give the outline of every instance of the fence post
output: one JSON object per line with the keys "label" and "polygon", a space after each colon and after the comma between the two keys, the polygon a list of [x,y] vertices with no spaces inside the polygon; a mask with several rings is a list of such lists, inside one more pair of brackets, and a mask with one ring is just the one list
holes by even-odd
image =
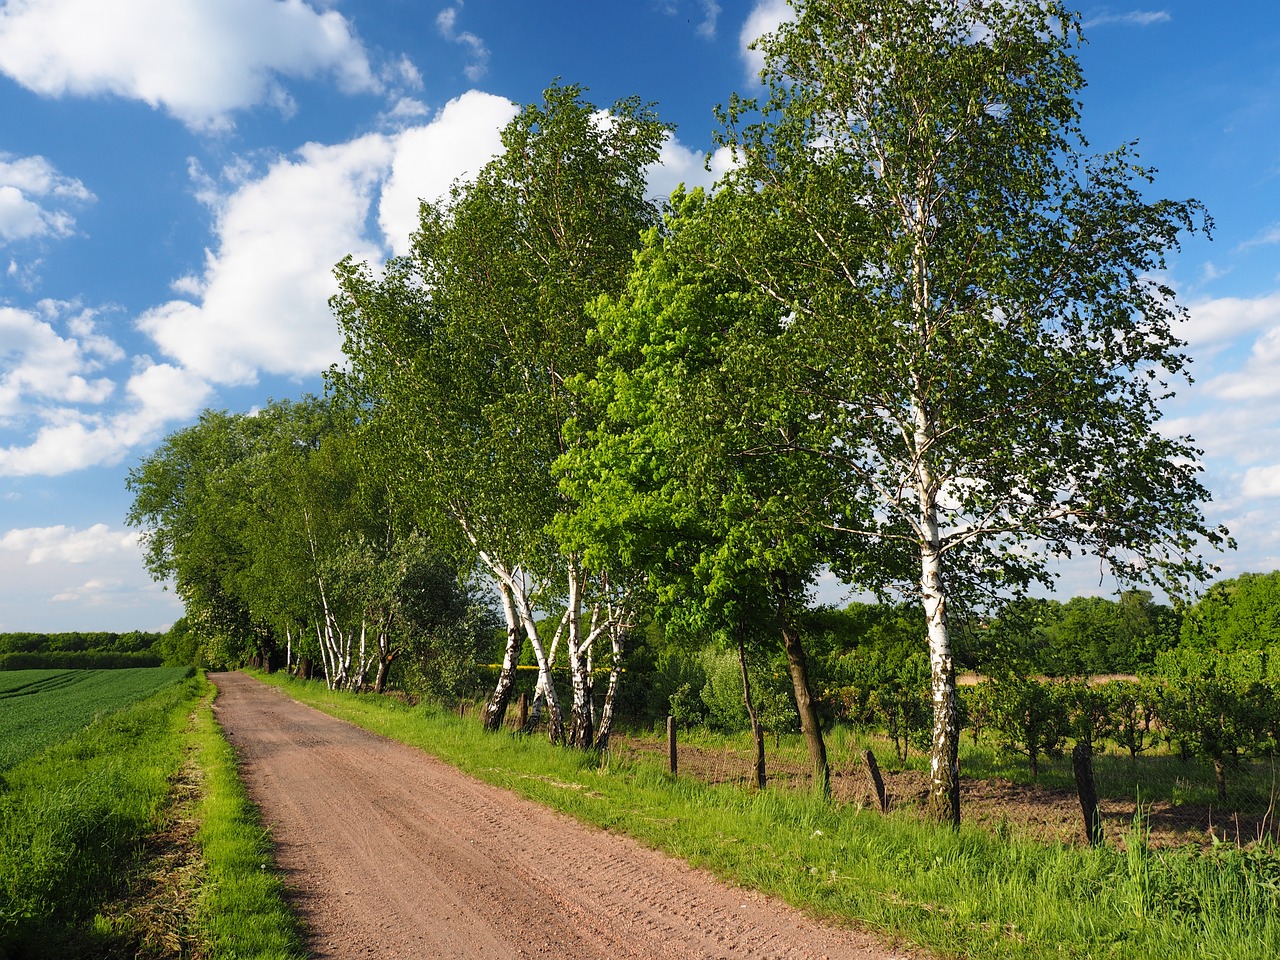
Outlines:
{"label": "fence post", "polygon": [[527,728],[528,722],[529,709],[528,694],[521,692],[518,707],[518,730],[523,731]]}
{"label": "fence post", "polygon": [[666,724],[667,734],[668,756],[668,772],[674,776],[677,772],[677,755],[676,722],[674,716],[668,715]]}
{"label": "fence post", "polygon": [[888,814],[888,801],[883,779],[873,752],[869,747],[863,749],[862,754],[863,762],[868,772],[882,814]]}
{"label": "fence post", "polygon": [[1072,751],[1072,763],[1077,791],[1084,820],[1086,835],[1091,846],[1100,846],[1104,840],[1104,826],[1099,805],[1092,761],[1092,750],[1089,742],[1077,742]]}

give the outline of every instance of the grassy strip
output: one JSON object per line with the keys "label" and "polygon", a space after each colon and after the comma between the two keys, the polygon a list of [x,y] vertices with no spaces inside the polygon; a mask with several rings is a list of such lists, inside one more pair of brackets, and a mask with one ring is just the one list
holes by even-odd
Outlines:
{"label": "grassy strip", "polygon": [[207,684],[201,678],[189,677],[81,729],[61,743],[6,770],[0,786],[0,957],[9,954],[31,958],[113,954],[129,948],[121,939],[130,935],[95,913],[138,860],[142,838],[156,831],[163,821],[173,779],[183,763],[186,726],[192,707]]}
{"label": "grassy strip", "polygon": [[739,884],[769,892],[815,914],[877,930],[962,957],[1039,958],[1047,956],[1125,960],[1164,960],[1182,956],[1234,960],[1280,955],[1280,859],[1272,849],[1152,852],[1136,830],[1124,851],[1041,845],[992,837],[975,829],[932,829],[908,817],[879,815],[823,804],[803,794],[773,790],[758,793],[671,777],[649,763],[622,764],[554,748],[539,739],[483,734],[476,723],[430,708],[411,708],[388,698],[339,694],[276,675],[268,678],[297,698],[381,734],[419,747],[475,776],[602,827],[627,834]]}
{"label": "grassy strip", "polygon": [[196,922],[213,959],[293,960],[306,956],[299,924],[285,902],[283,880],[271,863],[271,842],[239,778],[235,758],[206,701],[197,714],[193,737],[198,763],[203,773],[203,795],[196,814],[201,824],[197,838],[205,863],[205,880]]}

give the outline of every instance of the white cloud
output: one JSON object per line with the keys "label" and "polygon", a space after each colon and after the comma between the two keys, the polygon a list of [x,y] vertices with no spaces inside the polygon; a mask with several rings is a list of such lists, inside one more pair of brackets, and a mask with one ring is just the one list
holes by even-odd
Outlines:
{"label": "white cloud", "polygon": [[1257,247],[1280,243],[1280,224],[1273,224],[1254,237],[1238,245],[1237,251],[1245,251]]}
{"label": "white cloud", "polygon": [[[143,564],[138,532],[115,529],[100,522],[82,530],[66,525],[12,529],[0,537],[0,576],[8,588],[0,599],[0,629],[33,631],[64,630],[164,630],[183,613],[180,599],[151,579]],[[61,609],[54,615],[46,604],[57,603]],[[57,628],[51,623],[56,616]]]}
{"label": "white cloud", "polygon": [[[114,391],[115,385],[109,377],[100,375],[105,363],[123,359],[123,351],[113,341],[97,332],[92,311],[81,311],[69,317],[68,311],[77,309],[74,305],[45,300],[37,311],[0,306],[0,412],[0,423],[12,422],[36,414],[47,404],[102,404]],[[59,333],[57,325],[65,326],[68,336]]]}
{"label": "white cloud", "polygon": [[140,368],[125,384],[123,405],[111,412],[67,404],[49,406],[39,411],[42,424],[26,443],[0,447],[0,476],[56,476],[91,467],[117,464],[130,449],[155,440],[172,424],[189,420],[203,408],[213,391],[208,384],[190,372],[163,364],[152,364],[144,358],[139,363]]}
{"label": "white cloud", "polygon": [[[1280,395],[1280,323],[1257,338],[1246,361],[1240,369],[1214,378],[1206,384],[1207,391],[1222,399],[1241,402],[1255,402]],[[1274,411],[1264,405],[1263,409],[1274,418]]]}
{"label": "white cloud", "polygon": [[1116,24],[1144,27],[1159,23],[1171,22],[1172,18],[1171,13],[1163,11],[1133,11],[1122,13],[1115,13],[1105,12],[1094,15],[1083,21],[1082,26],[1086,29],[1101,25]]}
{"label": "white cloud", "polygon": [[392,160],[392,141],[376,133],[334,146],[307,144],[290,157],[277,160],[261,178],[243,183],[217,203],[216,250],[208,252],[202,276],[182,279],[180,290],[201,292],[197,302],[180,298],[147,311],[137,322],[166,355],[208,382],[254,383],[260,371],[296,376],[312,374],[340,358],[340,340],[327,300],[336,290],[332,267],[348,253],[362,259],[379,259],[382,246],[367,239],[367,220],[374,195]]}
{"label": "white cloud", "polygon": [[79,180],[61,175],[45,158],[38,156],[19,158],[0,151],[0,243],[50,236],[61,237],[73,233],[75,220],[64,204],[71,202],[85,202],[94,200],[93,195]]}
{"label": "white cloud", "polygon": [[293,103],[279,79],[332,75],[345,91],[377,90],[365,52],[347,20],[333,10],[319,11],[302,0],[112,0],[10,0],[0,12],[0,70],[33,91],[53,97],[113,95],[140,100],[166,111],[194,129],[228,128],[232,112],[266,103],[290,113]]}
{"label": "white cloud", "polygon": [[714,0],[701,0],[704,18],[699,24],[696,31],[698,35],[708,39],[715,39],[717,32],[717,22],[722,6]]}
{"label": "white cloud", "polygon": [[1249,498],[1270,497],[1280,497],[1280,464],[1263,467],[1254,467],[1246,470],[1241,486],[1241,491],[1244,496]]}
{"label": "white cloud", "polygon": [[474,34],[466,31],[458,32],[456,28],[457,19],[463,5],[462,0],[458,0],[453,6],[442,9],[437,16],[436,23],[441,36],[448,41],[463,47],[470,53],[471,60],[464,69],[465,76],[472,82],[480,80],[488,71],[489,51],[482,40]]}
{"label": "white cloud", "polygon": [[341,360],[339,333],[327,301],[337,291],[332,267],[346,255],[377,263],[389,252],[406,253],[410,233],[417,227],[419,198],[438,199],[456,178],[472,175],[500,149],[499,131],[516,113],[515,105],[500,97],[473,91],[449,102],[431,122],[390,135],[372,134],[338,145],[308,144],[290,156],[278,159],[256,178],[237,163],[223,173],[225,196],[196,170],[197,187],[216,211],[215,242],[199,275],[177,278],[171,287],[183,296],[145,311],[137,325],[173,363],[211,384],[253,383],[261,373],[310,376]]}
{"label": "white cloud", "polygon": [[747,68],[748,79],[752,82],[758,82],[760,73],[764,66],[764,55],[758,50],[751,49],[750,45],[764,35],[775,32],[782,23],[790,21],[794,17],[794,12],[786,0],[758,0],[744,24],[739,34],[740,54]]}
{"label": "white cloud", "polygon": [[500,131],[517,113],[517,106],[504,98],[472,90],[447,103],[429,124],[405,130],[397,137],[390,175],[383,189],[378,214],[379,223],[395,253],[401,255],[408,253],[410,233],[417,229],[420,199],[437,200],[446,196],[453,181],[474,177],[484,165],[501,151]]}
{"label": "white cloud", "polygon": [[1198,301],[1189,305],[1189,321],[1180,333],[1190,344],[1193,351],[1221,344],[1255,330],[1280,325],[1280,292],[1254,298],[1229,297]]}
{"label": "white cloud", "polygon": [[711,155],[710,171],[707,167],[705,152],[686,147],[670,134],[663,142],[658,161],[645,172],[650,197],[660,200],[666,200],[678,185],[683,184],[690,190],[700,186],[708,189],[723,176],[732,165],[731,150],[721,147]]}
{"label": "white cloud", "polygon": [[0,550],[13,551],[26,554],[26,563],[32,565],[50,562],[82,564],[114,558],[123,555],[136,555],[140,536],[139,532],[126,530],[113,530],[104,523],[98,523],[84,530],[62,525],[16,529],[11,529],[0,538]]}

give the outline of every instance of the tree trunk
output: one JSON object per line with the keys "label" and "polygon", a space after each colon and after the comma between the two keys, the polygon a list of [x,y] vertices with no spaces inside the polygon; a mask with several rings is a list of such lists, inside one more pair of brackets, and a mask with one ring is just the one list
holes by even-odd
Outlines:
{"label": "tree trunk", "polygon": [[744,633],[746,629],[740,624],[738,630],[738,648],[740,663],[744,703],[750,722],[755,749],[755,774],[757,787],[762,790],[766,788],[767,782],[765,754],[763,733],[754,704],[751,692],[745,648]]}
{"label": "tree trunk", "polygon": [[790,585],[786,574],[779,574],[778,579],[778,601],[782,640],[787,660],[803,736],[813,773],[814,790],[824,798],[830,797],[830,774],[824,740],[807,670],[807,661],[799,631],[791,620]]}
{"label": "tree trunk", "polygon": [[589,749],[594,743],[594,730],[591,699],[591,689],[588,650],[591,642],[591,637],[583,638],[581,618],[582,594],[582,575],[575,564],[569,564],[569,591],[567,612],[568,630],[567,646],[572,688],[572,707],[567,741],[570,746],[580,749]]}
{"label": "tree trunk", "polygon": [[1099,805],[1092,760],[1092,750],[1088,741],[1080,741],[1074,747],[1072,753],[1073,771],[1085,826],[1086,836],[1091,846],[1100,846],[1104,840],[1104,826]]}
{"label": "tree trunk", "polygon": [[501,668],[495,689],[484,709],[483,716],[483,729],[489,732],[496,732],[502,728],[515,680],[517,662],[521,646],[521,635],[510,590],[505,584],[499,581],[499,591],[507,626],[507,639]]}
{"label": "tree trunk", "polygon": [[610,624],[610,634],[612,653],[612,661],[607,688],[596,737],[596,748],[601,751],[607,750],[610,736],[616,695],[620,683],[623,656],[622,627],[617,624]]}
{"label": "tree trunk", "polygon": [[[922,545],[922,591],[930,651],[933,718],[928,810],[936,820],[956,826],[960,824],[959,737],[954,664],[950,642],[946,598],[942,586],[940,557],[932,544]],[[936,545],[936,514],[932,527]]]}

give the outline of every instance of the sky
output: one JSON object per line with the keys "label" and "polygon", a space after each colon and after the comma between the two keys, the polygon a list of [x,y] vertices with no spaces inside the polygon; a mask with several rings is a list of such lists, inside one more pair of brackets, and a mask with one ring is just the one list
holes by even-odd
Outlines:
{"label": "sky", "polygon": [[[652,197],[663,198],[679,183],[709,185],[716,105],[757,92],[758,60],[746,45],[786,14],[782,0],[559,0],[555,3],[500,0],[0,0],[0,631],[163,630],[183,613],[177,597],[143,568],[138,531],[126,527],[128,471],[207,407],[245,413],[269,401],[322,391],[321,372],[341,359],[339,336],[328,306],[334,264],[348,254],[375,264],[405,249],[421,196],[435,199],[494,155],[500,128],[555,80],[582,85],[599,106],[636,95],[677,127],[648,179]],[[1280,568],[1280,29],[1272,0],[1083,5],[1084,131],[1098,153],[1136,140],[1142,160],[1160,171],[1151,195],[1202,200],[1216,223],[1212,237],[1190,236],[1171,254],[1165,278],[1190,312],[1183,330],[1195,380],[1165,405],[1164,430],[1194,436],[1203,450],[1208,519],[1228,526],[1239,547],[1217,558],[1222,578]],[[1060,596],[1115,591],[1094,562],[1063,567]]]}

